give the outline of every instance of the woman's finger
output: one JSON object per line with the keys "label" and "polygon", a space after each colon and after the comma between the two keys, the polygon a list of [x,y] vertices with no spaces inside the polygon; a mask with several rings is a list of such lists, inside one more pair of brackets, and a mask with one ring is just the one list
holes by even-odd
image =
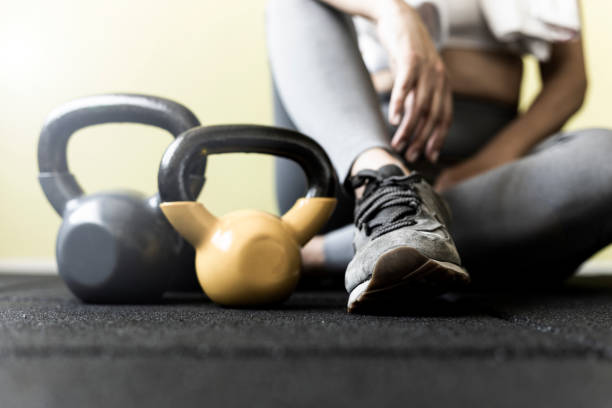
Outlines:
{"label": "woman's finger", "polygon": [[417,87],[412,91],[409,94],[410,99],[407,98],[404,108],[404,113],[400,125],[397,129],[391,141],[391,146],[397,149],[397,146],[402,142],[411,140],[414,134],[414,129],[415,127],[421,119],[423,115],[428,114],[424,110],[425,107],[421,104],[417,105],[418,94],[425,92],[425,85],[421,85],[421,83],[426,84],[428,80],[426,75],[421,75],[418,80]]}
{"label": "woman's finger", "polygon": [[425,110],[429,114],[423,117],[422,125],[417,126],[415,129],[413,140],[406,153],[406,158],[410,161],[415,161],[424,149],[425,144],[432,134],[432,132],[441,119],[444,103],[444,97],[446,86],[445,78],[443,73],[435,73],[435,82],[433,83],[432,96],[429,101],[425,100],[424,104],[430,102],[430,106]]}
{"label": "woman's finger", "polygon": [[398,63],[397,66],[398,66],[391,94],[389,106],[389,115],[388,120],[393,125],[399,125],[402,117],[405,111],[405,101],[415,85],[419,69],[420,57],[415,55],[406,59],[405,63]]}
{"label": "woman's finger", "polygon": [[448,86],[444,95],[443,110],[441,117],[441,119],[434,129],[431,136],[428,141],[425,153],[430,162],[436,163],[438,159],[440,151],[446,138],[452,122],[452,95]]}
{"label": "woman's finger", "polygon": [[[404,150],[406,146],[408,146],[411,134],[407,130],[411,123],[411,115],[407,114],[404,114],[399,125],[396,130],[391,140],[391,147],[398,151]],[[406,98],[404,102],[404,112],[411,112],[414,101],[415,96],[415,92],[411,91]]]}
{"label": "woman's finger", "polygon": [[420,152],[412,148],[414,145],[415,139],[415,135],[422,130],[425,124],[426,120],[426,116],[420,116],[422,117],[418,120],[413,132],[412,131],[412,136],[410,142],[404,150],[404,155],[405,159],[409,162],[414,162],[418,159]]}
{"label": "woman's finger", "polygon": [[391,146],[395,148],[395,143],[401,140],[405,140],[409,138],[414,138],[414,133],[415,127],[422,117],[428,115],[430,106],[429,106],[432,95],[433,88],[431,70],[424,70],[422,68],[414,92],[414,100],[412,103],[412,110],[404,110],[404,116],[402,120],[404,126],[400,126],[396,132],[391,142]]}

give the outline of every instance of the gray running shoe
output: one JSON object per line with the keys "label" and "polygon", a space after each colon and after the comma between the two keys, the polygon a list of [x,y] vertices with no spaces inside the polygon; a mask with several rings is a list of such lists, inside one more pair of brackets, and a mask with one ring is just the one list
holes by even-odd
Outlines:
{"label": "gray running shoe", "polygon": [[388,312],[443,293],[469,283],[469,275],[461,265],[460,257],[446,227],[450,221],[450,211],[446,203],[418,173],[404,174],[400,168],[394,165],[388,165],[376,170],[363,170],[349,180],[354,188],[365,185],[364,195],[355,204],[355,224],[356,228],[353,245],[356,253],[346,270],[345,286],[349,294],[348,311],[357,313]]}

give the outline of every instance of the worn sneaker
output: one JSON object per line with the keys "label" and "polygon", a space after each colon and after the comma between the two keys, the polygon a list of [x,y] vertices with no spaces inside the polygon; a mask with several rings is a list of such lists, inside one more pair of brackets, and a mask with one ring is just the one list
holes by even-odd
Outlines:
{"label": "worn sneaker", "polygon": [[360,313],[377,312],[392,312],[397,308],[409,305],[424,299],[430,298],[469,283],[469,275],[461,265],[460,257],[446,227],[450,221],[450,211],[446,203],[418,173],[413,172],[406,176],[397,165],[387,165],[377,171],[367,170],[361,171],[350,179],[353,189],[365,185],[364,195],[355,204],[355,234],[353,244],[356,252],[345,273],[345,286],[349,294],[348,311]]}

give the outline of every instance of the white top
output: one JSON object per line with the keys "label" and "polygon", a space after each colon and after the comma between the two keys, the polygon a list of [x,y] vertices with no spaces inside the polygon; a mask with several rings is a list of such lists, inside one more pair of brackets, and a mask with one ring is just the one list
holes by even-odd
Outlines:
{"label": "white top", "polygon": [[[520,55],[531,54],[541,61],[549,60],[552,43],[570,40],[580,34],[580,23],[578,6],[576,0],[404,0],[418,11],[438,48],[469,48],[510,51]],[[389,67],[388,55],[378,40],[375,27],[370,21],[360,17],[354,17],[361,52],[367,67],[372,72]]]}

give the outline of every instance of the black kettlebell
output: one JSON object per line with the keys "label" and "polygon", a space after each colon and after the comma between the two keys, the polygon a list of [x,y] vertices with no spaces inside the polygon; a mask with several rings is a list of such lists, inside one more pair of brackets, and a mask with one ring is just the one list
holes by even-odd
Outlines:
{"label": "black kettlebell", "polygon": [[[39,180],[46,197],[63,220],[57,236],[56,253],[59,274],[72,292],[83,301],[95,303],[138,303],[159,301],[165,291],[201,291],[197,282],[194,267],[194,251],[169,224],[159,208],[159,193],[147,198],[142,194],[128,191],[99,193],[86,195],[68,169],[66,153],[69,137],[79,129],[96,124],[125,122],[151,125],[167,130],[175,137],[187,130],[199,125],[199,121],[191,111],[178,103],[159,97],[131,94],[108,94],[77,99],[58,108],[50,114],[41,132],[38,146]],[[197,196],[203,186],[206,162],[204,157],[189,170],[190,190]]]}

